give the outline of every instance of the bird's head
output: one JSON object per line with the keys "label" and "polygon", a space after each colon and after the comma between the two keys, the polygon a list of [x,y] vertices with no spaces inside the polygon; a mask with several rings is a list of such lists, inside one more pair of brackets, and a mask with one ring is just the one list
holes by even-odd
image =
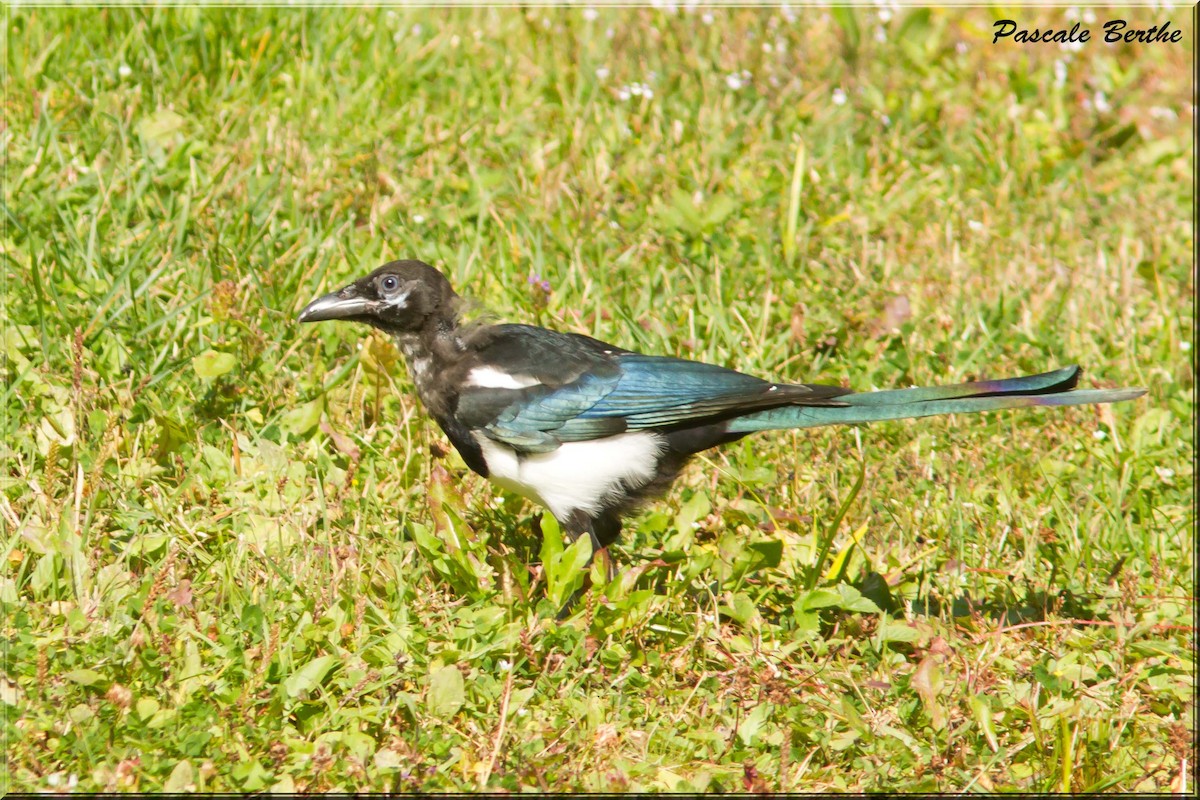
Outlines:
{"label": "bird's head", "polygon": [[447,279],[432,266],[415,259],[390,262],[339,290],[316,298],[301,311],[298,320],[303,323],[331,320],[355,321],[371,325],[387,333],[396,335],[415,333],[422,330],[433,319],[453,316],[453,301],[456,295]]}

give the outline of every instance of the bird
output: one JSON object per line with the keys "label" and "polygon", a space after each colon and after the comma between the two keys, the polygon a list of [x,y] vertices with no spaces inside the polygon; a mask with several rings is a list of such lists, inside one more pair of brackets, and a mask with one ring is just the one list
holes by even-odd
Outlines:
{"label": "bird", "polygon": [[1142,388],[1076,389],[1082,370],[1076,365],[1025,377],[856,393],[840,386],[775,382],[703,362],[640,353],[584,335],[523,324],[464,322],[464,303],[441,271],[417,259],[389,262],[339,290],[317,297],[300,312],[298,322],[344,321],[365,324],[391,336],[402,353],[418,397],[470,469],[504,489],[521,495],[548,509],[569,541],[588,535],[594,555],[619,539],[623,517],[666,491],[693,455],[758,432],[1030,407],[1110,403],[1131,400],[1146,393]]}

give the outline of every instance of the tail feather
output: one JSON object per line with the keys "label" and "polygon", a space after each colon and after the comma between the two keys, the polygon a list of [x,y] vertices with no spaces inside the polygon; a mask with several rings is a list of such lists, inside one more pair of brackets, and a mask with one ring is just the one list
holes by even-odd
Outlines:
{"label": "tail feather", "polygon": [[1080,367],[1073,366],[1037,375],[1007,379],[980,381],[941,387],[924,387],[846,395],[837,398],[844,406],[787,406],[754,413],[730,421],[728,431],[743,432],[813,427],[836,424],[851,424],[886,420],[905,419],[957,413],[971,413],[1014,408],[1079,405],[1109,403],[1133,399],[1146,393],[1144,389],[1074,390],[1081,373]]}

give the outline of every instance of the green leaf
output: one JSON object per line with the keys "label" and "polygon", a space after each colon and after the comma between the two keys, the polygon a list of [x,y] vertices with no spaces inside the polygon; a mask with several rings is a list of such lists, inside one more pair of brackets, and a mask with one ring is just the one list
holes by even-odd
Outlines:
{"label": "green leaf", "polygon": [[143,720],[147,720],[159,711],[160,705],[157,700],[151,697],[140,697],[135,704],[135,709],[138,716]]}
{"label": "green leaf", "polygon": [[106,682],[106,678],[100,673],[94,670],[84,668],[71,671],[64,676],[72,682],[85,686],[94,686]]}
{"label": "green leaf", "polygon": [[429,713],[436,717],[444,719],[451,717],[461,708],[465,701],[465,685],[462,674],[456,666],[443,666],[432,671],[430,675],[429,688],[426,702]]}
{"label": "green leaf", "polygon": [[745,746],[751,746],[758,733],[770,715],[771,707],[770,703],[762,703],[754,707],[738,727],[737,734]]}
{"label": "green leaf", "polygon": [[741,625],[746,625],[757,617],[757,609],[752,600],[745,593],[735,593],[729,605],[722,605],[718,607],[718,611]]}
{"label": "green leaf", "polygon": [[204,380],[213,380],[232,371],[236,364],[236,359],[232,354],[209,350],[192,359],[193,367],[197,375]]}
{"label": "green leaf", "polygon": [[265,787],[267,781],[272,775],[261,764],[256,758],[238,763],[231,771],[231,775],[238,780],[246,791],[257,791]]}
{"label": "green leaf", "polygon": [[888,642],[912,642],[919,638],[921,632],[906,623],[887,620],[879,628],[877,641],[881,644]]}
{"label": "green leaf", "polygon": [[698,491],[685,501],[675,519],[675,526],[678,531],[690,531],[694,522],[704,518],[709,513],[711,506],[707,493]]}
{"label": "green leaf", "polygon": [[163,791],[169,793],[184,792],[194,781],[194,771],[190,762],[185,759],[177,763],[170,774],[163,787]]}
{"label": "green leaf", "polygon": [[284,431],[298,437],[302,436],[317,426],[324,410],[324,396],[322,395],[286,413],[281,419],[280,426]]}
{"label": "green leaf", "polygon": [[817,589],[805,593],[793,604],[796,611],[806,611],[839,605],[842,601],[842,594],[826,589]]}
{"label": "green leaf", "polygon": [[968,700],[974,719],[985,737],[989,746],[993,752],[998,752],[999,748],[992,717],[992,712],[990,706],[985,698],[979,695],[974,695]]}
{"label": "green leaf", "polygon": [[332,655],[325,655],[312,660],[290,675],[284,682],[284,687],[288,696],[295,698],[318,687],[338,659]]}
{"label": "green leaf", "polygon": [[775,538],[753,542],[749,545],[749,549],[761,559],[755,565],[755,569],[773,569],[778,567],[782,561],[783,541]]}
{"label": "green leaf", "polygon": [[881,609],[871,600],[863,595],[855,588],[847,584],[838,584],[837,590],[841,598],[839,605],[844,611],[866,613],[880,613]]}

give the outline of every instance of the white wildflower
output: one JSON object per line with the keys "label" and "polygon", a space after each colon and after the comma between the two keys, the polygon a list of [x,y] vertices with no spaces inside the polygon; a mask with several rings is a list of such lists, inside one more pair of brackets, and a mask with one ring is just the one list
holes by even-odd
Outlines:
{"label": "white wildflower", "polygon": [[840,106],[844,105],[847,101],[847,96],[844,90],[840,87],[836,87],[832,93],[832,101],[835,105]]}
{"label": "white wildflower", "polygon": [[1093,438],[1098,441],[1102,441],[1106,439],[1108,435],[1105,430],[1099,429],[1093,432]]}
{"label": "white wildflower", "polygon": [[132,73],[132,69],[127,64],[123,63],[118,67],[118,73],[120,77],[124,78],[130,76]]}
{"label": "white wildflower", "polygon": [[595,70],[595,74],[598,79],[603,81],[609,77],[610,73],[609,69],[605,66],[601,66]]}
{"label": "white wildflower", "polygon": [[591,22],[596,20],[599,15],[597,10],[593,8],[585,8],[583,12],[583,16],[586,21]]}

